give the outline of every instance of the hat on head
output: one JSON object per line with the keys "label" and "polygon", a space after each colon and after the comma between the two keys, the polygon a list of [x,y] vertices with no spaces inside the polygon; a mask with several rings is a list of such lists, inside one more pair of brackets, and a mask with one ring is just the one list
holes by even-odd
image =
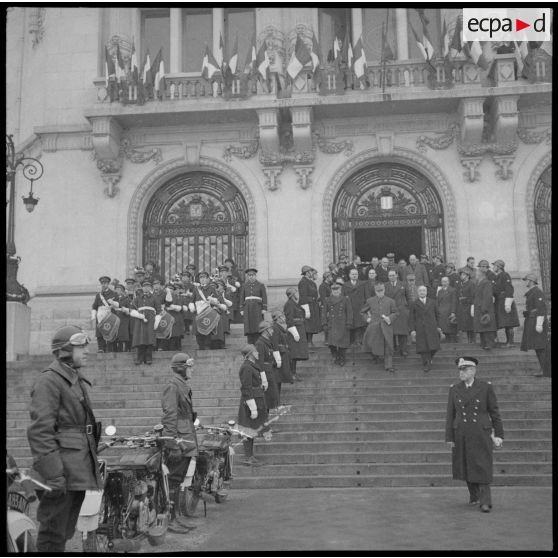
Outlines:
{"label": "hat on head", "polygon": [[101,276],[99,279],[99,283],[106,282],[110,283],[111,279],[110,277],[106,276]]}
{"label": "hat on head", "polygon": [[141,274],[145,275],[145,270],[140,266],[139,266],[134,269],[134,272],[136,275]]}
{"label": "hat on head", "polygon": [[503,269],[505,268],[505,262],[499,258],[492,263],[492,265],[495,265]]}
{"label": "hat on head", "polygon": [[428,255],[424,254],[420,254],[419,257],[420,259],[424,258],[428,259]]}
{"label": "hat on head", "polygon": [[151,280],[147,280],[147,279],[143,281],[142,281],[141,285],[142,287],[147,285],[152,286],[153,286],[153,282]]}
{"label": "hat on head", "polygon": [[156,284],[160,284],[162,283],[160,279],[156,278],[152,279],[152,281],[153,286],[154,285]]}
{"label": "hat on head", "polygon": [[135,284],[136,282],[137,281],[133,278],[126,278],[124,282],[127,284]]}
{"label": "hat on head", "polygon": [[387,258],[395,258],[395,254],[392,252],[388,253],[386,255]]}
{"label": "hat on head", "polygon": [[303,265],[301,271],[301,275],[303,275],[309,271],[312,271],[312,268],[310,266],[306,265]]}
{"label": "hat on head", "polygon": [[218,270],[219,272],[226,271],[227,271],[228,273],[229,269],[227,266],[223,265],[219,266]]}
{"label": "hat on head", "polygon": [[336,279],[335,283],[341,286],[343,286],[345,282],[344,281],[341,277],[340,277]]}
{"label": "hat on head", "polygon": [[125,290],[125,285],[121,283],[117,283],[115,286],[115,289],[120,288],[120,289]]}
{"label": "hat on head", "polygon": [[461,367],[472,366],[476,366],[478,365],[478,361],[476,358],[472,357],[462,356],[464,357],[458,357],[455,361],[455,362],[459,369]]}
{"label": "hat on head", "polygon": [[337,290],[341,289],[341,284],[337,282],[336,282],[331,285],[331,290]]}
{"label": "hat on head", "polygon": [[186,269],[190,269],[195,270],[197,269],[195,265],[193,264],[188,264],[186,267]]}
{"label": "hat on head", "polygon": [[286,289],[286,296],[290,297],[293,294],[299,290],[295,287],[290,287]]}
{"label": "hat on head", "polygon": [[209,276],[208,272],[204,271],[200,271],[198,274],[198,279],[199,279],[204,276],[206,277],[210,277]]}
{"label": "hat on head", "polygon": [[184,276],[191,278],[192,278],[192,274],[188,271],[187,272],[186,270],[181,273],[181,277],[186,277]]}
{"label": "hat on head", "polygon": [[245,274],[253,273],[256,274],[258,273],[258,270],[254,268],[249,268],[245,270]]}
{"label": "hat on head", "polygon": [[266,330],[272,327],[272,325],[269,321],[265,320],[262,320],[259,324],[258,328],[258,332],[261,333]]}
{"label": "hat on head", "polygon": [[189,354],[185,353],[176,353],[171,359],[170,365],[172,368],[177,367],[182,367],[186,366],[190,367],[194,365],[194,360]]}
{"label": "hat on head", "polygon": [[241,355],[245,357],[251,354],[256,351],[256,347],[252,344],[247,344],[243,346],[240,352],[241,352]]}
{"label": "hat on head", "polygon": [[489,263],[487,260],[483,259],[484,260],[480,260],[477,266],[478,267],[489,267],[490,264]]}
{"label": "hat on head", "polygon": [[447,262],[446,264],[446,268],[451,268],[455,270],[456,269],[454,264],[450,262]]}
{"label": "hat on head", "polygon": [[280,310],[273,310],[271,314],[272,320],[275,321],[280,318],[283,317],[284,317],[284,313]]}
{"label": "hat on head", "polygon": [[528,273],[527,275],[523,277],[523,280],[528,280],[532,281],[536,284],[538,284],[538,280],[537,276],[533,273]]}
{"label": "hat on head", "polygon": [[223,286],[221,287],[226,288],[226,283],[222,279],[218,279],[214,281],[216,285]]}

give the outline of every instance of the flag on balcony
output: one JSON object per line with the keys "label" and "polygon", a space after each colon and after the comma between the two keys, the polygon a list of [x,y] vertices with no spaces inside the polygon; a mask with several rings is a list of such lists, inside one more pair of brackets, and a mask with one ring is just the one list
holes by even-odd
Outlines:
{"label": "flag on balcony", "polygon": [[147,50],[144,62],[142,67],[141,80],[145,85],[148,81],[149,74],[151,66],[149,50],[148,52]]}
{"label": "flag on balcony", "polygon": [[255,65],[255,69],[258,74],[267,82],[269,78],[270,70],[270,60],[267,51],[267,45],[264,39],[256,56]]}
{"label": "flag on balcony", "polygon": [[164,84],[163,79],[164,75],[165,75],[164,62],[162,55],[162,48],[161,48],[154,62],[153,69],[154,74],[154,78],[153,82],[155,91],[158,92],[163,89]]}
{"label": "flag on balcony", "polygon": [[358,80],[362,82],[366,81],[367,73],[367,67],[365,54],[361,38],[360,37],[355,45],[354,54],[354,60],[353,69],[354,73]]}
{"label": "flag on balcony", "polygon": [[472,59],[475,64],[484,70],[488,70],[492,64],[490,62],[484,54],[481,46],[479,40],[475,40],[467,43],[464,49],[466,53]]}
{"label": "flag on balcony", "polygon": [[449,46],[450,42],[449,31],[446,22],[445,18],[443,19],[442,28],[442,56],[446,59],[449,55]]}
{"label": "flag on balcony", "polygon": [[432,43],[427,33],[426,27],[424,27],[421,39],[410,22],[409,24],[412,32],[418,47],[424,59],[428,62],[431,60],[434,54],[434,51]]}
{"label": "flag on balcony", "polygon": [[213,55],[209,50],[208,46],[206,44],[206,50],[203,58],[201,71],[202,77],[212,82],[217,77],[221,75],[221,71],[218,63]]}
{"label": "flag on balcony", "polygon": [[221,67],[223,63],[224,57],[224,45],[222,35],[220,32],[219,44],[217,52],[216,57],[215,57],[218,63],[219,67]]}
{"label": "flag on balcony", "polygon": [[131,81],[133,85],[137,85],[139,76],[138,67],[137,56],[134,43],[132,46],[130,65],[130,75]]}
{"label": "flag on balcony", "polygon": [[456,18],[456,22],[452,38],[449,45],[449,57],[453,59],[463,50],[462,31],[462,16],[460,15]]}
{"label": "flag on balcony", "polygon": [[114,60],[110,55],[106,46],[105,47],[105,67],[106,85],[108,88],[110,80],[116,80],[116,72]]}
{"label": "flag on balcony", "polygon": [[[335,37],[332,50],[329,51],[328,56],[328,62],[330,62],[337,61],[340,55],[340,53],[342,46],[341,41],[336,37]],[[332,52],[332,58],[330,55]]]}
{"label": "flag on balcony", "polygon": [[312,41],[312,46],[311,55],[313,67],[313,71],[315,74],[320,64],[319,51],[319,45],[317,40],[315,36],[315,34],[313,34]]}
{"label": "flag on balcony", "polygon": [[310,52],[304,43],[300,35],[298,34],[295,45],[291,58],[287,67],[287,73],[293,81],[296,79],[306,64],[312,61],[312,57]]}
{"label": "flag on balcony", "polygon": [[238,60],[238,35],[236,35],[235,40],[235,42],[233,46],[232,53],[229,59],[228,66],[230,70],[230,71],[234,76],[237,72]]}
{"label": "flag on balcony", "polygon": [[254,73],[255,69],[255,65],[257,56],[256,49],[255,37],[253,37],[249,47],[245,63],[244,72],[248,74]]}

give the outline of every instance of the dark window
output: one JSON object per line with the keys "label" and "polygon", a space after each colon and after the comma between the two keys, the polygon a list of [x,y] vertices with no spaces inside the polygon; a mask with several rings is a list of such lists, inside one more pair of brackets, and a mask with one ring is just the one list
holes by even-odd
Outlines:
{"label": "dark window", "polygon": [[182,30],[183,34],[182,45],[182,70],[186,72],[201,72],[202,61],[205,52],[206,44],[212,51],[213,47],[213,25],[212,10],[207,8],[189,9],[182,9]]}
{"label": "dark window", "polygon": [[325,62],[328,58],[328,52],[332,58],[334,39],[336,38],[343,41],[347,34],[352,45],[351,28],[351,23],[350,9],[326,8],[321,8],[319,11],[319,43],[321,51],[321,60]]}
{"label": "dark window", "polygon": [[231,9],[227,8],[225,11],[225,35],[224,39],[225,45],[224,57],[227,62],[232,54],[236,37],[238,37],[238,62],[237,69],[243,69],[248,51],[255,36],[255,10],[252,8],[237,8]]}
{"label": "dark window", "polygon": [[141,15],[141,60],[139,62],[142,66],[148,51],[152,62],[161,48],[166,72],[170,71],[170,9],[143,9]]}
{"label": "dark window", "polygon": [[391,8],[384,8],[382,9],[363,9],[363,30],[362,37],[367,61],[380,61],[382,58],[382,37],[385,29],[386,34],[386,40],[389,45],[393,55],[396,56],[396,40],[395,9]]}

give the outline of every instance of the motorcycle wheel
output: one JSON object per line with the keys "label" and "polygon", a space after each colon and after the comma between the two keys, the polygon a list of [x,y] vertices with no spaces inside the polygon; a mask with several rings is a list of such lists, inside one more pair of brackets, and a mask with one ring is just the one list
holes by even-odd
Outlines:
{"label": "motorcycle wheel", "polygon": [[89,531],[86,538],[82,542],[84,552],[93,553],[109,553],[113,552],[114,544],[114,538],[117,531],[117,512],[111,504],[106,492],[104,492],[101,503],[102,514],[100,518],[100,523],[98,529]]}
{"label": "motorcycle wheel", "polygon": [[197,468],[193,476],[191,486],[180,492],[179,504],[181,513],[186,516],[193,517],[197,508],[198,503],[200,499],[202,480]]}
{"label": "motorcycle wheel", "polygon": [[87,533],[87,537],[83,541],[83,552],[88,553],[108,553],[112,552],[113,543],[106,535],[96,530]]}

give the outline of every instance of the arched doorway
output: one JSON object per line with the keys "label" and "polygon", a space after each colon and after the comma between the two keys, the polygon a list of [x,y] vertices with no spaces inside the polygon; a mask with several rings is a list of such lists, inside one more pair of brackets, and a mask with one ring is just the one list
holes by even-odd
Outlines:
{"label": "arched doorway", "polygon": [[551,167],[549,166],[541,175],[535,187],[534,196],[534,212],[538,251],[541,276],[541,287],[547,296],[550,297],[550,279],[551,257],[551,195],[552,191],[551,184]]}
{"label": "arched doorway", "polygon": [[415,169],[396,163],[378,163],[366,167],[358,171],[345,181],[336,196],[333,205],[333,253],[336,262],[343,252],[351,258],[353,254],[359,254],[364,261],[369,261],[372,256],[382,257],[389,252],[394,252],[396,259],[403,258],[407,260],[409,255],[424,252],[430,255],[437,254],[445,257],[442,203],[436,190],[430,181]]}
{"label": "arched doorway", "polygon": [[144,215],[143,232],[143,261],[152,260],[158,264],[162,275],[168,279],[180,272],[190,263],[196,265],[198,271],[205,270],[211,272],[227,258],[232,257],[240,270],[246,267],[248,230],[248,212],[244,198],[238,189],[231,183],[215,174],[207,172],[191,172],[174,178],[162,186],[150,200]]}

